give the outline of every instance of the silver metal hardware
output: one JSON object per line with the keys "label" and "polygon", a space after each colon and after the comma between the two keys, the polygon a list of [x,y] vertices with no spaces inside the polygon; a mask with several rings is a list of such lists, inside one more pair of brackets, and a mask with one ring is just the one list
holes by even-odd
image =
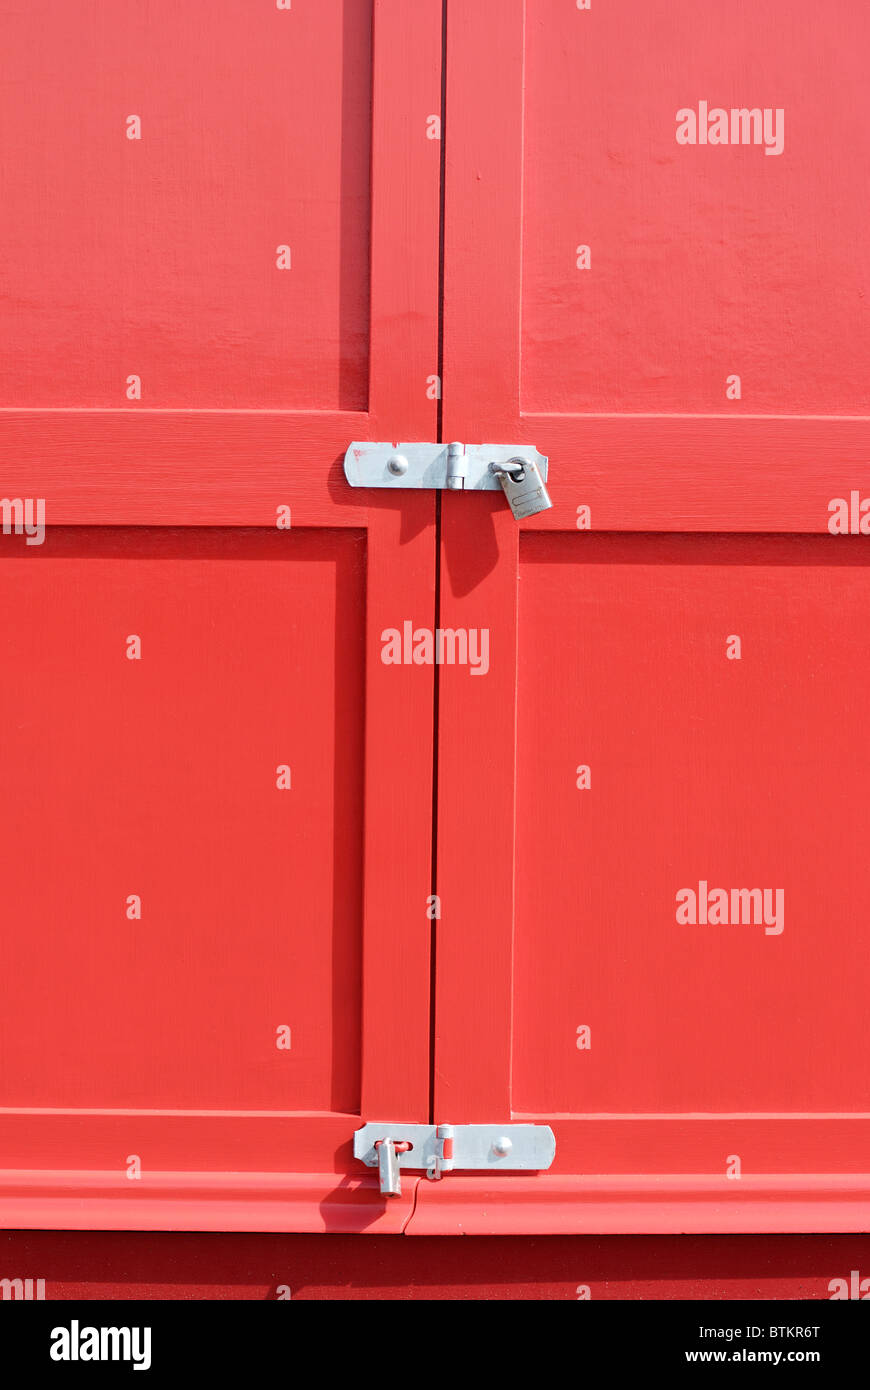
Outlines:
{"label": "silver metal hardware", "polygon": [[550,1126],[534,1124],[507,1125],[434,1125],[369,1122],[354,1133],[354,1156],[368,1166],[379,1169],[380,1191],[385,1195],[401,1195],[401,1169],[423,1170],[430,1179],[439,1180],[445,1172],[456,1170],[519,1171],[540,1171],[550,1168],[555,1155],[555,1137]]}
{"label": "silver metal hardware", "polygon": [[505,475],[517,481],[521,481],[529,464],[528,459],[516,457],[502,463],[496,462],[490,463],[490,471],[497,476]]}
{"label": "silver metal hardware", "polygon": [[462,444],[458,442],[453,442],[448,445],[447,452],[447,463],[446,488],[452,490],[464,490],[468,467],[468,461]]}
{"label": "silver metal hardware", "polygon": [[547,490],[541,472],[533,458],[516,456],[504,462],[492,462],[489,469],[497,478],[506,496],[515,519],[521,520],[539,513],[553,506]]}
{"label": "silver metal hardware", "polygon": [[[521,458],[524,469],[537,470],[542,484],[547,479],[548,459],[531,446],[448,443],[389,443],[353,442],[346,451],[344,465],[345,478],[352,487],[407,488],[498,491],[501,477],[490,468],[494,464],[504,468]],[[516,468],[507,470],[515,477]]]}
{"label": "silver metal hardware", "polygon": [[399,1166],[399,1153],[396,1140],[390,1137],[377,1140],[375,1145],[379,1174],[380,1192],[385,1195],[401,1195],[401,1188]]}

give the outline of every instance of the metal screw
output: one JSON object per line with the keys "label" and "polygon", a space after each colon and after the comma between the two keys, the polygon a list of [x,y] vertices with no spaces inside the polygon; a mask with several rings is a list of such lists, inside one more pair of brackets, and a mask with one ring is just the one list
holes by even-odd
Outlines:
{"label": "metal screw", "polygon": [[493,1141],[492,1149],[498,1156],[505,1156],[510,1153],[513,1146],[511,1139],[506,1136],[500,1136]]}
{"label": "metal screw", "polygon": [[393,475],[400,476],[404,475],[408,469],[408,461],[404,456],[398,455],[394,455],[389,458],[387,462],[387,468]]}

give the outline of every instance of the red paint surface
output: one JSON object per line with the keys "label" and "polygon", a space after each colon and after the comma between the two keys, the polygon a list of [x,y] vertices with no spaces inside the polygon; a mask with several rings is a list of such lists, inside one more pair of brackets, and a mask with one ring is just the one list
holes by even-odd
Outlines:
{"label": "red paint surface", "polygon": [[[352,438],[434,438],[438,406],[425,381],[437,361],[439,148],[424,132],[440,101],[441,9],[435,0],[331,0],[286,10],[222,0],[206,14],[174,0],[72,11],[47,0],[29,9],[2,3],[7,69],[0,100],[4,197],[0,435],[3,495],[45,499],[48,534],[42,546],[2,536],[0,590],[5,657],[0,685],[0,757],[4,770],[3,1006],[0,1010],[0,1224],[12,1227],[223,1230],[401,1230],[413,1205],[414,1181],[389,1208],[352,1156],[352,1133],[369,1114],[425,1120],[429,1107],[429,989],[433,671],[388,668],[370,656],[386,626],[434,618],[435,495],[418,491],[397,507],[376,494],[349,497],[340,458]],[[126,659],[129,635],[141,638],[141,660]],[[128,115],[141,118],[141,140],[127,139]],[[128,375],[141,378],[141,400],[127,396]],[[126,914],[130,896],[141,897],[141,918]],[[275,264],[286,243],[290,269]]]}
{"label": "red paint surface", "polygon": [[[409,1230],[467,1230],[714,1231],[866,1229],[870,1210],[868,1040],[863,1021],[870,967],[862,916],[867,695],[865,539],[830,535],[830,499],[868,488],[866,257],[854,238],[863,205],[851,162],[821,155],[835,112],[848,125],[858,76],[852,44],[867,15],[857,5],[807,6],[741,5],[714,15],[690,3],[594,7],[481,0],[449,11],[447,66],[448,137],[444,317],[444,436],[449,439],[510,439],[548,454],[553,509],[516,527],[498,498],[443,497],[441,624],[490,630],[490,672],[485,683],[449,667],[439,677],[439,883],[450,912],[437,941],[436,1114],[461,1123],[497,1111],[554,1126],[558,1152],[548,1175],[490,1186],[464,1176],[421,1197]],[[785,108],[785,148],[678,146],[674,113],[698,103]],[[785,930],[769,936],[760,925],[678,923],[676,892],[706,879],[711,887],[784,889]],[[591,269],[576,268],[577,245],[591,246]],[[729,374],[742,376],[741,399],[725,396]],[[577,766],[591,767],[591,789],[577,789]],[[728,638],[741,639],[741,660],[728,660]],[[477,74],[487,68],[487,101],[480,101]],[[803,78],[809,50],[818,82]]]}
{"label": "red paint surface", "polygon": [[[867,1108],[866,939],[863,911],[864,847],[870,834],[863,761],[870,665],[857,659],[870,603],[870,558],[861,540],[733,535],[579,536],[576,531],[523,537],[520,550],[517,844],[513,1105],[525,1113],[844,1112]],[[780,887],[783,893],[781,922],[688,924],[677,921],[676,892],[707,885]],[[753,1171],[768,1167],[764,1143],[747,1135],[734,1150]],[[835,1167],[860,1171],[861,1150],[830,1155]],[[727,635],[741,635],[742,659],[726,659]],[[577,1050],[577,1026],[591,1027],[591,1048]],[[577,789],[577,765],[591,768],[591,788]],[[717,1166],[718,1135],[702,1167],[714,1172]]]}
{"label": "red paint surface", "polygon": [[566,1236],[408,1239],[392,1236],[374,1236],[182,1235],[113,1233],[17,1232],[0,1235],[0,1277],[46,1278],[46,1298],[276,1299],[280,1284],[289,1287],[291,1299],[488,1300],[520,1299],[576,1301],[588,1286],[590,1301],[634,1299],[829,1299],[831,1280],[870,1274],[870,1238],[859,1236],[570,1237]]}
{"label": "red paint surface", "polygon": [[[863,213],[870,130],[862,114],[869,29],[867,8],[850,0],[831,0],[821,9],[805,0],[783,7],[778,0],[739,0],[727,6],[698,5],[691,0],[619,0],[581,12],[562,0],[533,0],[526,6],[523,228],[523,410],[538,412],[594,411],[866,415],[870,409],[870,346],[866,302],[870,272]],[[676,113],[704,101],[712,108],[784,110],[782,153],[766,156],[763,145],[678,145]],[[739,402],[725,399],[725,377],[740,373],[745,388]],[[591,268],[577,270],[576,246],[590,246]]]}
{"label": "red paint surface", "polygon": [[[202,1110],[282,1110],[291,1094],[298,1110],[353,1112],[359,1105],[360,976],[364,538],[352,532],[185,529],[50,528],[44,545],[27,552],[2,550],[0,616],[6,633],[7,675],[0,692],[0,738],[7,796],[17,811],[6,832],[5,906],[21,930],[7,934],[5,968],[17,985],[0,1019],[5,1105],[77,1109],[184,1110],[195,1096]],[[125,659],[128,633],[142,637],[142,660]],[[277,765],[291,763],[291,791],[276,789]],[[276,1028],[292,1022],[290,1050],[275,1047]],[[127,894],[141,896],[141,920],[127,920]],[[53,1029],[62,1040],[62,1067],[44,1039]],[[305,788],[317,788],[322,814],[310,815]],[[87,919],[86,940],[71,924]],[[323,1031],[338,998],[333,1028]]]}
{"label": "red paint surface", "polygon": [[[4,494],[46,498],[50,537],[38,551],[2,538],[0,614],[7,656],[0,688],[0,742],[6,797],[0,1119],[0,1223],[44,1233],[8,1236],[7,1256],[54,1265],[8,1272],[55,1282],[56,1291],[202,1289],[265,1298],[278,1282],[314,1296],[471,1290],[472,1296],[633,1296],[826,1296],[827,1282],[870,1262],[860,1236],[742,1239],[701,1232],[860,1230],[870,1213],[870,1098],[863,1012],[870,972],[861,908],[867,835],[863,543],[828,535],[829,499],[870,487],[862,107],[863,6],[743,3],[713,16],[687,0],[578,9],[567,0],[448,0],[445,147],[426,133],[442,102],[441,0],[324,0],[283,11],[220,0],[207,21],[174,0],[75,15],[58,0],[6,9],[0,448]],[[518,529],[499,496],[443,496],[438,555],[435,494],[349,494],[340,458],[351,439],[432,439],[533,443],[550,457],[553,510]],[[387,1204],[350,1154],[360,1120],[426,1120],[445,1123],[531,1119],[554,1125],[558,1157],[548,1176],[406,1178],[402,1199]],[[699,101],[785,109],[785,150],[677,146],[674,115]],[[435,672],[380,662],[382,631],[408,621],[489,632],[488,679],[449,666]],[[785,931],[676,924],[674,893],[699,882],[786,890]],[[149,1231],[369,1232],[368,1250],[346,1236],[129,1235]],[[127,634],[143,637],[143,663],[125,661]],[[143,895],[141,925],[123,913],[129,893]],[[436,885],[443,911],[433,928],[425,902]],[[592,766],[592,790],[575,788],[576,764]],[[292,1051],[274,1049],[278,1024],[292,1028]],[[292,792],[274,788],[281,763],[292,767]],[[576,245],[590,244],[591,271],[576,269]],[[129,114],[142,117],[142,141],[125,138]],[[578,507],[590,507],[593,535],[577,531]],[[52,1235],[67,1225],[115,1234]]]}
{"label": "red paint surface", "polygon": [[[371,93],[372,0],[302,6],[281,14],[273,3],[251,7],[246,0],[222,0],[207,13],[175,1],[76,8],[55,0],[29,6],[3,5],[5,171],[2,228],[5,264],[14,266],[6,312],[15,325],[0,344],[3,407],[124,407],[127,374],[141,376],[145,408],[366,409],[368,382]],[[292,270],[277,269],[278,246],[290,245]],[[126,138],[129,115],[141,119],[141,139]]]}

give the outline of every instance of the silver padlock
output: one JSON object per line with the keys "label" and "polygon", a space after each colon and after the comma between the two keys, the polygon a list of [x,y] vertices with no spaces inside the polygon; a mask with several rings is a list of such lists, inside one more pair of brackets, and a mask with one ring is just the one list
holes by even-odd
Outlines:
{"label": "silver padlock", "polygon": [[514,457],[503,463],[490,463],[490,471],[496,475],[510,506],[515,519],[520,520],[533,516],[553,506],[537,464],[533,460],[523,457]]}

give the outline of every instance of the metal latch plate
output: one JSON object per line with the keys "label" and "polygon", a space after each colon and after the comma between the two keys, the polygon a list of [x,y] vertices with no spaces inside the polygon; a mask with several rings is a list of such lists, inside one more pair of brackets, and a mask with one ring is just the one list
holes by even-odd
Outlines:
{"label": "metal latch plate", "polygon": [[[483,1124],[451,1125],[453,1145],[452,1169],[457,1170],[496,1170],[515,1171],[544,1170],[550,1167],[555,1156],[555,1136],[550,1126],[534,1124],[505,1125]],[[411,1143],[412,1149],[396,1154],[400,1168],[429,1170],[435,1167],[442,1155],[442,1143],[435,1125],[370,1122],[354,1132],[354,1156],[370,1167],[378,1167],[379,1158],[375,1144],[388,1136],[396,1141]]]}
{"label": "metal latch plate", "polygon": [[500,491],[498,477],[489,470],[492,463],[504,464],[520,456],[534,461],[546,483],[548,459],[531,446],[478,444],[464,445],[419,442],[394,444],[356,441],[349,446],[345,455],[344,470],[349,486],[406,489],[451,489]]}

